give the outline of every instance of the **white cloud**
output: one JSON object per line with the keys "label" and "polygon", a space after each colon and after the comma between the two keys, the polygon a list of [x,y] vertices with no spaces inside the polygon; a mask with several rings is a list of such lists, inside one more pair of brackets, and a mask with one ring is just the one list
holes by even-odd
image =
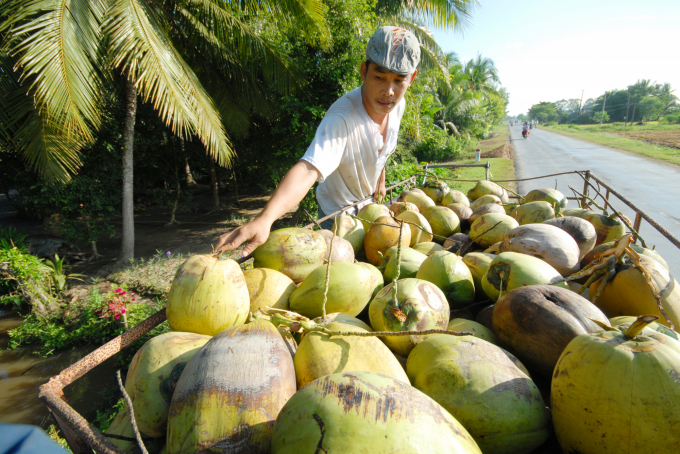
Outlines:
{"label": "white cloud", "polygon": [[503,47],[507,49],[520,50],[523,48],[524,44],[521,42],[514,42],[516,43],[507,44]]}

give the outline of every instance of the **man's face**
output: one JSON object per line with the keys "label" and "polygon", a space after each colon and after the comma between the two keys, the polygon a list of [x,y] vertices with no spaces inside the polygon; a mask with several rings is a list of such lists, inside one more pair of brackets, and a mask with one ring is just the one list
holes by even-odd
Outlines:
{"label": "man's face", "polygon": [[365,61],[361,66],[361,77],[363,82],[364,92],[364,99],[368,113],[374,113],[382,115],[390,113],[403,98],[407,89],[413,81],[417,73],[417,70],[411,75],[402,75],[386,71],[375,64],[371,63],[367,70]]}

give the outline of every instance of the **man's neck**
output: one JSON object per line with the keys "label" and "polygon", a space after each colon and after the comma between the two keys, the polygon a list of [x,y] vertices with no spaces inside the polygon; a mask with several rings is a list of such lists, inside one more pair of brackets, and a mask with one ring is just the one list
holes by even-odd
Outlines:
{"label": "man's neck", "polygon": [[382,114],[374,110],[371,106],[369,101],[366,97],[366,93],[362,84],[361,89],[362,103],[371,120],[379,126],[383,126],[389,114]]}

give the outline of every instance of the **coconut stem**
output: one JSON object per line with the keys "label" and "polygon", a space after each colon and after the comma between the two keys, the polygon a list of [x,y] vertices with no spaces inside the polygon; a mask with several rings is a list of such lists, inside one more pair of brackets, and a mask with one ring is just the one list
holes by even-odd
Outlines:
{"label": "coconut stem", "polygon": [[397,282],[399,278],[400,274],[400,262],[401,258],[402,238],[403,229],[404,221],[400,219],[399,233],[397,249],[397,268],[395,276],[392,283],[393,287],[392,290],[392,294],[393,306],[398,309],[399,305],[397,291]]}
{"label": "coconut stem", "polygon": [[140,433],[138,429],[134,415],[134,411],[133,407],[132,402],[122,383],[121,374],[119,369],[116,374],[119,387],[127,406],[131,424],[138,444],[140,449],[143,454],[148,454],[144,444]]}
{"label": "coconut stem", "polygon": [[638,317],[636,321],[625,331],[624,335],[630,339],[634,339],[646,326],[655,321],[660,317],[653,315],[644,315],[639,317]]}
{"label": "coconut stem", "polygon": [[337,223],[334,224],[333,235],[330,243],[329,250],[328,261],[323,298],[322,305],[322,316],[325,318],[327,314],[326,313],[327,293],[329,288],[330,272],[332,259],[333,247],[333,243],[336,236],[337,227]]}
{"label": "coconut stem", "polygon": [[495,181],[492,182],[496,184],[499,186],[507,192],[512,194],[518,197],[519,200],[522,201],[526,198],[520,194],[509,189],[503,186],[497,182]]}
{"label": "coconut stem", "polygon": [[629,246],[626,251],[634,263],[635,267],[639,269],[645,278],[650,289],[657,303],[657,307],[668,323],[671,329],[675,329],[674,325],[667,314],[663,307],[662,301],[655,284],[649,272],[646,268],[642,263],[639,254],[631,248]]}

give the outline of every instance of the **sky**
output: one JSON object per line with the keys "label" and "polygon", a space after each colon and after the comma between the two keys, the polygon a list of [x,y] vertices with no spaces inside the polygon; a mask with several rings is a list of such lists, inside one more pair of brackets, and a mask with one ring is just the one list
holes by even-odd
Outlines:
{"label": "sky", "polygon": [[680,0],[537,0],[531,1],[479,0],[480,5],[473,11],[471,23],[461,32],[444,31],[433,28],[434,37],[444,52],[455,51],[463,62],[473,58],[479,53],[494,60],[502,84],[510,93],[508,112],[512,116],[526,112],[535,103],[580,97],[583,89],[583,100],[598,97],[608,90],[623,89],[641,79],[649,79],[658,83],[670,82],[680,98]]}

